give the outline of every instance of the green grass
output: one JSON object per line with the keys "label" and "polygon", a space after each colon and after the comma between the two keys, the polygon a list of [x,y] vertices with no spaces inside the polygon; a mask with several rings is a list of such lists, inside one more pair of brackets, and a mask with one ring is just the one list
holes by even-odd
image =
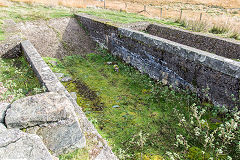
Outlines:
{"label": "green grass", "polygon": [[223,26],[216,26],[214,25],[209,31],[210,33],[217,34],[224,34],[229,32],[229,29]]}
{"label": "green grass", "polygon": [[1,99],[0,97],[0,101],[8,99],[7,98],[7,96],[13,95],[15,98],[12,100],[16,100],[23,97],[33,95],[39,93],[43,91],[41,88],[40,84],[34,74],[31,68],[27,62],[24,58],[25,57],[18,57],[20,58],[12,59],[8,59],[0,58],[0,82],[2,82],[4,87],[7,88],[7,92],[0,94],[5,98]]}
{"label": "green grass", "polygon": [[61,155],[59,156],[59,160],[70,160],[68,159],[75,160],[89,160],[89,157],[88,150],[85,148],[81,149],[78,149],[70,153]]}
{"label": "green grass", "polygon": [[[100,50],[98,54],[90,53],[85,58],[77,55],[65,57],[62,61],[56,59],[44,58],[47,64],[49,60],[54,60],[58,62],[57,66],[50,65],[54,72],[59,72],[69,74],[73,77],[73,81],[62,84],[71,92],[77,92],[78,97],[77,101],[89,119],[97,128],[100,134],[108,141],[119,158],[124,159],[140,159],[141,155],[146,158],[153,157],[160,159],[163,157],[166,151],[178,151],[174,145],[176,135],[181,134],[187,136],[187,134],[182,128],[178,126],[178,120],[174,112],[174,108],[178,109],[183,114],[187,117],[189,117],[190,106],[195,103],[202,107],[212,105],[208,103],[201,103],[197,97],[184,91],[176,92],[170,88],[152,80],[146,75],[142,74],[111,55],[104,50]],[[114,71],[113,65],[108,65],[107,62],[112,62],[119,66],[119,72]],[[207,117],[213,117],[210,111]],[[114,108],[117,104],[120,107]],[[214,127],[219,124],[213,124]]]}
{"label": "green grass", "polygon": [[125,24],[130,23],[141,22],[145,21],[143,22],[159,23],[169,25],[177,26],[181,27],[181,24],[173,22],[174,21],[162,20],[150,18],[148,18],[142,15],[134,13],[121,12],[112,10],[96,9],[81,9],[77,12],[80,13],[84,13],[95,16],[101,18],[105,19],[110,20],[115,23],[121,23]]}
{"label": "green grass", "polygon": [[1,29],[1,25],[0,28],[0,41],[3,41],[4,39],[4,33]]}

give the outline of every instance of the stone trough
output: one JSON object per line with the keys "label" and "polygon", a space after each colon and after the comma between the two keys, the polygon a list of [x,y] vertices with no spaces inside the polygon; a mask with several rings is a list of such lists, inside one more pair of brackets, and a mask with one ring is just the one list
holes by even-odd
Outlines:
{"label": "stone trough", "polygon": [[[240,108],[240,62],[231,59],[229,58],[240,59],[240,46],[239,42],[232,42],[229,40],[206,36],[178,29],[164,27],[166,26],[144,24],[140,27],[133,26],[121,27],[100,21],[95,17],[84,14],[75,15],[75,16],[88,32],[93,39],[102,46],[109,49],[112,54],[119,57],[136,68],[141,72],[147,74],[152,78],[162,82],[163,84],[170,85],[177,89],[182,88],[197,93],[202,99],[211,101],[216,105],[228,107],[230,109],[234,107]],[[145,33],[131,29],[132,27],[141,30],[145,30],[151,34]]]}

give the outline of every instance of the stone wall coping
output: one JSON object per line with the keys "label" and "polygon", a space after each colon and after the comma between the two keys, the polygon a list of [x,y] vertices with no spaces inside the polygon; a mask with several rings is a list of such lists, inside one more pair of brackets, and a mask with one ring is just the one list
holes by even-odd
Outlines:
{"label": "stone wall coping", "polygon": [[206,33],[196,32],[189,30],[185,30],[181,28],[176,27],[167,25],[166,24],[162,24],[161,24],[154,23],[149,25],[153,25],[158,26],[164,28],[168,28],[170,29],[179,31],[192,34],[197,36],[201,36],[209,38],[213,38],[219,40],[225,41],[230,43],[234,43],[235,44],[240,45],[240,41],[228,38],[226,38],[220,37],[210,33]]}

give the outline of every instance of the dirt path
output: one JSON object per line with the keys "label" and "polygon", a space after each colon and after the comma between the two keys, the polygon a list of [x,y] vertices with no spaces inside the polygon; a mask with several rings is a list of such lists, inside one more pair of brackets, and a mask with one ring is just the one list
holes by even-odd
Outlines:
{"label": "dirt path", "polygon": [[7,38],[6,38],[4,46],[0,46],[0,50],[7,50],[14,46],[6,46],[6,43],[12,44],[16,44],[20,41],[26,39],[30,40],[31,42],[41,55],[42,56],[46,56],[58,58],[62,58],[63,56],[77,54],[84,55],[93,52],[95,49],[95,44],[85,32],[79,25],[75,19],[76,18],[61,18],[57,19],[52,19],[48,21],[41,20],[37,21],[23,22],[17,24],[10,20],[4,21],[4,29],[7,34]]}

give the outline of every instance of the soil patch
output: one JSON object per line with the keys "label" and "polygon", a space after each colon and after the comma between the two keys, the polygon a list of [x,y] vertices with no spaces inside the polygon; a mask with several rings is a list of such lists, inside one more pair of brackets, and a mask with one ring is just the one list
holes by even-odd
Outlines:
{"label": "soil patch", "polygon": [[[31,41],[31,42],[38,51],[40,55],[46,57],[63,58],[63,56],[67,56],[77,54],[84,55],[95,51],[95,47],[96,45],[80,26],[75,18],[71,18],[66,18],[51,19],[47,21],[43,20],[31,21],[27,22],[15,23],[8,21],[4,22],[4,29],[7,34],[6,41],[1,44],[8,42],[12,39],[17,39],[17,43],[16,41],[15,44],[19,43],[23,39],[27,39]],[[4,45],[2,48],[1,54],[4,54],[4,50],[8,50]]]}

